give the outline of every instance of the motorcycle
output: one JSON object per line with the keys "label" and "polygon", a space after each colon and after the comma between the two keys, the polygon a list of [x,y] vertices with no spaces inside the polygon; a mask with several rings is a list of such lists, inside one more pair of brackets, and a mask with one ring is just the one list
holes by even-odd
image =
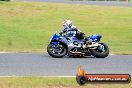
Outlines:
{"label": "motorcycle", "polygon": [[47,48],[47,51],[50,56],[57,58],[61,58],[67,55],[67,56],[72,57],[70,56],[75,57],[75,56],[77,57],[92,56],[96,57],[97,58],[104,58],[108,56],[109,54],[109,50],[108,46],[104,43],[100,43],[100,38],[101,40],[102,36],[98,34],[94,34],[88,37],[86,38],[88,39],[84,39],[83,34],[79,32],[78,34],[77,32],[75,36],[69,36],[71,37],[64,35],[63,36],[56,33],[54,33]]}

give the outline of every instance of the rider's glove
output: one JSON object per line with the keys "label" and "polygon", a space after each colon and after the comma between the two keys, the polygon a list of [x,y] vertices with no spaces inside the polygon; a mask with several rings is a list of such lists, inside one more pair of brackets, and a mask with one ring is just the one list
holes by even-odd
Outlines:
{"label": "rider's glove", "polygon": [[63,33],[62,32],[58,33],[62,36]]}

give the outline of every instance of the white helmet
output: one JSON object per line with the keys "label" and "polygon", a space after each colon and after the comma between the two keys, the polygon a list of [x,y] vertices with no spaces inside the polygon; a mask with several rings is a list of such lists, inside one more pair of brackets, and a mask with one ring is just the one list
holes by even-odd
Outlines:
{"label": "white helmet", "polygon": [[70,20],[66,20],[63,22],[63,26],[66,28],[70,29],[72,26],[72,21]]}

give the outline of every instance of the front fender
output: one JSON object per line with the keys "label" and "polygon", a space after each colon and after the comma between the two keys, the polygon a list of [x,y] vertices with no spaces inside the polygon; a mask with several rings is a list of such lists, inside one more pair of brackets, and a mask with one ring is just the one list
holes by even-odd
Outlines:
{"label": "front fender", "polygon": [[66,49],[68,53],[68,45],[64,42],[56,40],[53,40],[49,43],[52,44],[56,45],[60,44],[64,46]]}
{"label": "front fender", "polygon": [[60,43],[57,41],[51,41],[50,44],[57,45]]}

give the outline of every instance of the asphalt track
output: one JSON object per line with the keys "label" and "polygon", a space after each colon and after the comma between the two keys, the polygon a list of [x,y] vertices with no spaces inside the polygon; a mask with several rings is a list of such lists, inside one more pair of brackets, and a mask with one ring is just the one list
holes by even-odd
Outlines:
{"label": "asphalt track", "polygon": [[126,2],[112,1],[78,1],[64,0],[16,0],[14,1],[19,1],[32,2],[44,2],[57,3],[61,3],[74,4],[80,4],[89,5],[93,5],[106,6],[115,6],[128,7],[132,7],[132,2]]}
{"label": "asphalt track", "polygon": [[76,74],[77,68],[81,65],[89,74],[94,73],[100,73],[107,74],[111,73],[115,74],[119,73],[123,74],[127,73],[132,75],[132,55],[111,55],[106,58],[96,58],[92,57],[82,58],[67,58],[69,57],[61,58],[53,58],[46,54],[42,53],[0,53],[0,76],[75,76]]}
{"label": "asphalt track", "polygon": [[[92,57],[82,58],[67,58],[69,57],[61,58],[53,58],[46,54],[42,53],[0,53],[0,76],[75,76],[76,74],[77,69],[80,65],[88,72],[86,73],[93,74],[97,73],[106,74],[128,74],[132,75],[132,55],[111,55],[106,58],[96,58]],[[74,2],[63,0],[16,0],[19,1],[28,1],[45,2],[49,2],[74,4],[81,4],[96,5],[115,6],[124,6],[131,7],[132,5],[132,3],[124,2],[101,2],[95,1],[97,2],[88,1],[90,2],[82,1],[78,1]]]}

